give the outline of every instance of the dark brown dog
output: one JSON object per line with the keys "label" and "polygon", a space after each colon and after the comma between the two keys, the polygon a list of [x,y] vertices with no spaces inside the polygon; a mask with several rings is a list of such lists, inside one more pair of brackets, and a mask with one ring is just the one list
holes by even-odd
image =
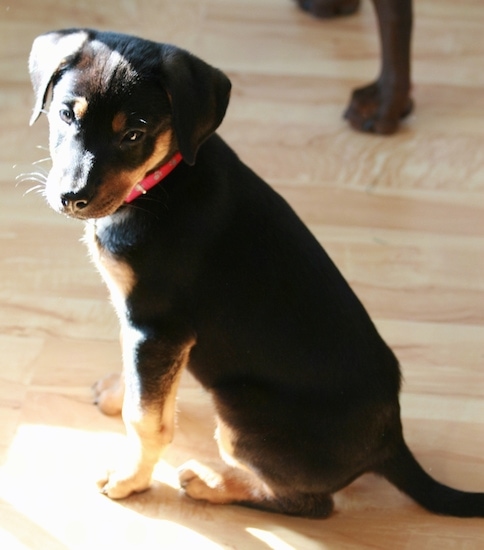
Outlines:
{"label": "dark brown dog", "polygon": [[[410,55],[412,24],[412,0],[372,0],[377,16],[381,49],[381,69],[379,77],[375,82],[354,91],[345,115],[352,127],[358,130],[383,134],[390,134],[396,132],[400,120],[412,111],[412,101],[410,97]],[[318,17],[331,17],[350,14],[358,9],[361,0],[296,0],[300,7]]]}
{"label": "dark brown dog", "polygon": [[219,450],[232,467],[207,484],[203,467],[183,468],[180,482],[189,496],[219,503],[239,503],[280,512],[311,517],[326,517],[332,510],[332,494],[365,472],[378,472],[431,511],[460,516],[484,516],[484,495],[459,492],[435,482],[417,463],[403,440],[399,406],[400,370],[396,359],[379,335],[363,307],[323,249],[284,200],[245,165],[214,131],[222,121],[229,99],[230,84],[225,75],[181,49],[128,36],[87,30],[68,30],[46,34],[35,40],[29,64],[36,98],[32,123],[44,109],[50,85],[53,92],[49,113],[52,168],[46,183],[46,198],[55,210],[86,221],[89,248],[110,290],[121,323],[123,348],[123,378],[98,384],[100,408],[113,413],[121,408],[132,452],[124,468],[110,473],[101,483],[102,492],[115,499],[149,488],[153,467],[173,436],[176,392],[182,370],[187,367],[212,396],[217,410]]}

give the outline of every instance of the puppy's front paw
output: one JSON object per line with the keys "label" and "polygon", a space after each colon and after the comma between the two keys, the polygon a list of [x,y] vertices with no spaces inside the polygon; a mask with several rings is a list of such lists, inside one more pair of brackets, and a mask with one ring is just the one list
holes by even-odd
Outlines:
{"label": "puppy's front paw", "polygon": [[97,482],[100,492],[112,499],[120,499],[128,497],[130,494],[143,492],[150,488],[151,484],[151,475],[141,471],[137,471],[133,473],[129,473],[128,471],[117,470],[107,472],[105,476],[101,477]]}
{"label": "puppy's front paw", "polygon": [[124,381],[121,375],[117,374],[112,374],[103,378],[93,385],[94,402],[103,413],[107,415],[116,415],[121,413],[124,394]]}

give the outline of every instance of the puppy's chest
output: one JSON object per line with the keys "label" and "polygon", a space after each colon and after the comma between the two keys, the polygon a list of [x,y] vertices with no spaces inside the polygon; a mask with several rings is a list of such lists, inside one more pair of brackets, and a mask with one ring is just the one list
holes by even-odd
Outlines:
{"label": "puppy's chest", "polygon": [[119,317],[123,317],[126,310],[126,299],[130,294],[136,283],[136,277],[134,272],[130,265],[125,261],[118,258],[103,246],[100,240],[96,234],[96,227],[94,223],[86,224],[85,239],[90,254],[95,264],[107,286],[114,306]]}

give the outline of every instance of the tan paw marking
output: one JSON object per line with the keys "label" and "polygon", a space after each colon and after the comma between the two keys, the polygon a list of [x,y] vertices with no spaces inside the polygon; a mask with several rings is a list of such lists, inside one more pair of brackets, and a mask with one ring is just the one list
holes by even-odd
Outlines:
{"label": "tan paw marking", "polygon": [[220,473],[216,472],[208,467],[201,464],[194,460],[187,463],[179,469],[179,477],[180,485],[187,495],[196,500],[204,500],[216,504],[226,504],[240,502],[255,502],[265,497],[267,490],[256,476],[246,471],[235,468],[229,468]]}
{"label": "tan paw marking", "polygon": [[223,477],[207,467],[194,460],[191,460],[179,469],[179,481],[186,494],[192,498],[198,500],[205,500],[216,503],[222,503],[227,501],[223,497]]}
{"label": "tan paw marking", "polygon": [[112,499],[121,499],[126,497],[133,493],[137,493],[145,491],[151,487],[151,474],[140,471],[134,473],[130,473],[126,471],[118,470],[106,472],[105,476],[100,478],[97,483],[101,493],[102,493]]}

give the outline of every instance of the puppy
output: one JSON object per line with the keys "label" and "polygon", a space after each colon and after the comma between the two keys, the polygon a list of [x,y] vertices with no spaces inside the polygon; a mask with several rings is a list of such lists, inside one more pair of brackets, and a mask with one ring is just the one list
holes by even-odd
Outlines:
{"label": "puppy", "polygon": [[[381,68],[379,76],[375,82],[353,91],[345,116],[354,129],[381,134],[392,134],[398,129],[399,121],[412,112],[413,104],[410,94],[410,49],[413,18],[412,0],[372,0],[376,12],[381,50]],[[300,7],[318,17],[324,18],[350,14],[358,9],[361,0],[296,0]]]}
{"label": "puppy", "polygon": [[182,468],[180,480],[188,496],[216,503],[238,503],[267,510],[309,517],[327,517],[333,509],[332,495],[365,472],[377,472],[432,512],[461,516],[484,516],[484,494],[469,494],[440,485],[419,466],[403,440],[399,406],[400,372],[396,357],[379,336],[366,311],[321,246],[285,201],[236,157],[235,153],[214,132],[225,116],[231,84],[224,74],[177,47],[118,34],[79,29],[48,33],[35,40],[29,61],[36,101],[31,123],[39,117],[52,90],[49,118],[52,167],[44,189],[48,202],[57,211],[85,221],[89,249],[110,291],[121,324],[123,355],[123,379],[98,385],[102,409],[114,412],[121,406],[131,452],[124,467],[107,475],[100,483],[103,493],[116,500],[149,488],[153,468],[173,436],[176,393],[182,371],[187,367],[213,398],[217,415],[217,437],[221,453],[231,468],[209,481],[203,468]]}

